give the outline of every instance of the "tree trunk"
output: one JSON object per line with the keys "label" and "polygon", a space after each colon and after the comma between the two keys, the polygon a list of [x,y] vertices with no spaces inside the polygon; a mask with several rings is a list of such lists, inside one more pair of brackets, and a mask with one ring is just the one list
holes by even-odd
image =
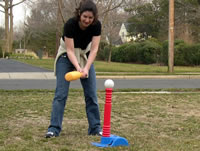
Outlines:
{"label": "tree trunk", "polygon": [[9,52],[9,10],[8,12],[9,8],[8,9],[9,5],[9,2],[6,0],[5,1],[5,38],[6,42],[5,47],[5,52]]}
{"label": "tree trunk", "polygon": [[9,39],[10,37],[9,42],[9,52],[12,52],[13,50],[13,9],[12,4],[13,0],[10,0],[10,28]]}
{"label": "tree trunk", "polygon": [[64,19],[62,15],[62,8],[64,7],[63,2],[62,0],[58,0],[58,4],[57,17],[57,23],[56,27],[57,25],[56,38],[56,47],[55,56],[56,56],[60,43],[60,39],[62,35],[61,31],[63,30],[61,29],[64,21]]}
{"label": "tree trunk", "polygon": [[112,44],[110,44],[109,47],[109,52],[108,63],[112,62],[111,61],[112,51]]}
{"label": "tree trunk", "polygon": [[112,41],[113,43],[112,38],[110,35],[109,40],[109,50],[108,63],[112,62],[111,61],[112,51]]}
{"label": "tree trunk", "polygon": [[[13,0],[3,0],[5,5],[3,6],[4,5],[0,5],[2,7],[3,7],[5,15],[5,42],[3,52],[3,58],[5,57],[5,53],[7,52],[11,53],[9,52],[12,52],[13,46],[13,12],[12,8],[15,6],[20,4],[24,2],[26,0],[21,0],[21,2],[19,2],[13,5]],[[9,12],[10,10],[10,14]]]}
{"label": "tree trunk", "polygon": [[[107,21],[109,11],[111,8],[112,4],[112,0],[110,0],[108,3],[108,5],[107,10],[108,10],[105,14],[102,21],[102,30],[104,33],[104,29]],[[105,33],[104,35],[103,33],[101,37],[103,38],[101,39],[103,39],[107,38],[106,37]]]}
{"label": "tree trunk", "polygon": [[2,50],[2,57],[5,58],[5,53],[6,47],[5,49],[6,45],[5,46],[6,41],[4,37],[3,42],[3,43],[2,47],[3,45]]}

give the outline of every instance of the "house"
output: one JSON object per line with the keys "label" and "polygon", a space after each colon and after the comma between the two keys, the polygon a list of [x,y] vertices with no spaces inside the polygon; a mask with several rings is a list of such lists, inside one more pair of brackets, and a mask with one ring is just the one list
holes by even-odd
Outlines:
{"label": "house", "polygon": [[129,32],[128,31],[128,25],[130,25],[130,23],[122,23],[121,27],[119,26],[115,33],[116,33],[113,37],[113,34],[111,38],[110,34],[108,34],[105,36],[105,40],[108,44],[112,43],[112,45],[119,46],[123,44],[124,43],[130,42],[131,41],[135,41],[137,39],[136,36],[130,36]]}
{"label": "house", "polygon": [[119,33],[119,35],[121,39],[122,42],[124,43],[132,41],[135,41],[136,39],[136,37],[132,36],[131,37],[128,31],[128,26],[131,24],[127,23],[122,23]]}
{"label": "house", "polygon": [[15,49],[15,54],[21,54],[33,56],[34,58],[38,58],[38,57],[34,51],[26,49]]}
{"label": "house", "polygon": [[18,54],[25,54],[29,51],[26,49],[15,49],[15,53]]}

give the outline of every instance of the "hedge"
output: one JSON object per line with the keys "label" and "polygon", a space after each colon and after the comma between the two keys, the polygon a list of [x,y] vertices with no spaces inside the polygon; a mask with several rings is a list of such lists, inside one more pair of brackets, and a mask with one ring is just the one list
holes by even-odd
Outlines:
{"label": "hedge", "polygon": [[158,62],[160,54],[161,48],[162,48],[161,45],[155,42],[151,41],[144,41],[146,42],[136,43],[130,43],[122,45],[119,47],[114,48],[112,54],[112,61],[119,62],[134,62],[148,64],[154,63]]}
{"label": "hedge", "polygon": [[[188,44],[181,40],[175,40],[174,47],[174,65],[185,66],[187,66],[200,65],[200,44]],[[161,62],[165,64],[166,66],[168,63],[168,41],[165,41],[163,44],[161,55]]]}

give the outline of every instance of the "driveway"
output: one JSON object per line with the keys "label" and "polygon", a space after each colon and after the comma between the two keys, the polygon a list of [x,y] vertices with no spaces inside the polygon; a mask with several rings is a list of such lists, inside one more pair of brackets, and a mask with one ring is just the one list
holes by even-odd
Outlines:
{"label": "driveway", "polygon": [[34,67],[34,66],[19,62],[15,60],[9,59],[0,59],[0,73],[6,73],[10,72],[8,73],[17,72],[52,72],[52,71],[45,69],[37,67]]}

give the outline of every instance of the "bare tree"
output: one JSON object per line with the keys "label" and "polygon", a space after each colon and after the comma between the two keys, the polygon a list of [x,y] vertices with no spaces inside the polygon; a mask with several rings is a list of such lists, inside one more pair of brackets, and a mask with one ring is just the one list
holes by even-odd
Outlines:
{"label": "bare tree", "polygon": [[[93,0],[96,4],[98,8],[99,12],[99,19],[101,20],[102,24],[102,28],[103,34],[107,23],[108,23],[108,16],[110,12],[111,14],[111,12],[119,9],[123,9],[126,0]],[[69,16],[65,16],[65,18],[68,18],[73,15],[73,11],[74,13],[76,6],[77,8],[81,0],[76,0],[72,1],[68,0],[65,0],[64,6],[65,6],[64,10],[61,11],[66,12],[65,14],[69,14]],[[104,34],[103,36],[102,35],[103,39],[105,38]]]}
{"label": "bare tree", "polygon": [[2,7],[4,11],[0,11],[3,12],[5,15],[5,39],[4,37],[5,41],[5,44],[3,52],[3,58],[5,54],[5,52],[10,52],[12,51],[13,39],[13,11],[12,11],[14,6],[18,5],[24,2],[26,0],[21,0],[20,2],[13,4],[13,0],[3,0],[4,6],[1,2],[0,5],[0,7]]}
{"label": "bare tree", "polygon": [[56,56],[57,51],[59,47],[60,42],[60,38],[62,34],[62,30],[61,30],[64,23],[65,23],[65,19],[63,13],[64,7],[65,9],[63,2],[63,0],[58,0],[57,3],[58,8],[57,11],[57,20],[56,29],[57,27],[56,34],[56,50],[54,55]]}
{"label": "bare tree", "polygon": [[[9,51],[7,52],[12,52],[13,46],[13,7],[10,7],[10,25],[9,30],[10,28],[9,35]],[[13,4],[13,0],[10,0],[10,6],[14,5]]]}
{"label": "bare tree", "polygon": [[108,38],[109,42],[109,51],[108,62],[111,62],[112,49],[112,45],[113,41],[116,41],[115,38],[118,37],[119,29],[119,24],[121,24],[123,19],[120,16],[120,12],[122,12],[124,7],[126,3],[126,0],[97,0],[96,3],[98,5],[99,11],[99,16],[101,20],[102,24],[102,40],[106,41],[106,37]]}
{"label": "bare tree", "polygon": [[122,7],[124,3],[125,5],[125,0],[119,0],[121,1],[117,0],[97,0],[96,3],[99,9],[99,16],[101,20],[102,24],[102,30],[104,34],[102,36],[103,39],[105,39],[105,33],[104,33],[107,22],[108,24],[108,19],[109,13],[110,13],[115,10],[123,8]]}
{"label": "bare tree", "polygon": [[[39,12],[43,11],[43,13],[45,12],[44,7],[48,8],[47,3],[52,3],[52,8],[47,11],[52,12],[54,18],[49,19],[50,20],[54,20],[56,24],[49,24],[48,23],[48,27],[53,26],[56,28],[56,51],[58,48],[59,44],[59,40],[62,35],[62,32],[64,24],[70,17],[72,17],[76,7],[78,7],[80,0],[73,0],[75,1],[67,0],[55,0],[49,1],[41,0],[34,4],[31,2],[32,0],[28,1],[26,1],[31,8],[31,17],[27,19],[27,27],[31,27],[29,29],[29,33],[32,32],[32,34],[43,33],[43,29],[45,31],[47,27],[47,26],[44,22],[44,19],[48,19],[47,17],[43,19]],[[107,32],[106,28],[111,27],[111,25],[115,26],[116,23],[111,24],[112,20],[114,23],[115,21],[111,16],[112,12],[115,16],[117,12],[121,12],[119,11],[123,9],[123,7],[125,0],[98,0],[94,0],[94,1],[99,9],[99,19],[101,20],[102,24],[102,40],[103,40],[105,36],[104,36]],[[41,7],[37,4],[42,2],[42,6]],[[110,35],[114,35],[113,31]],[[115,34],[119,32],[117,31],[116,30]]]}
{"label": "bare tree", "polygon": [[108,40],[109,45],[108,62],[111,62],[112,50],[113,44],[116,45],[114,44],[119,44],[120,40],[119,33],[120,28],[122,23],[126,21],[127,15],[126,13],[123,13],[116,10],[113,11],[108,14],[108,16],[107,23],[104,29],[104,33],[106,33],[106,38],[107,36],[106,40]]}
{"label": "bare tree", "polygon": [[2,1],[4,2],[4,6],[3,4],[0,4],[0,5],[4,10],[5,11],[1,11],[5,14],[5,38],[4,36],[5,45],[3,47],[3,59],[5,56],[5,52],[9,50],[9,14],[8,10],[9,12],[8,6],[9,8],[9,2],[6,0]]}

